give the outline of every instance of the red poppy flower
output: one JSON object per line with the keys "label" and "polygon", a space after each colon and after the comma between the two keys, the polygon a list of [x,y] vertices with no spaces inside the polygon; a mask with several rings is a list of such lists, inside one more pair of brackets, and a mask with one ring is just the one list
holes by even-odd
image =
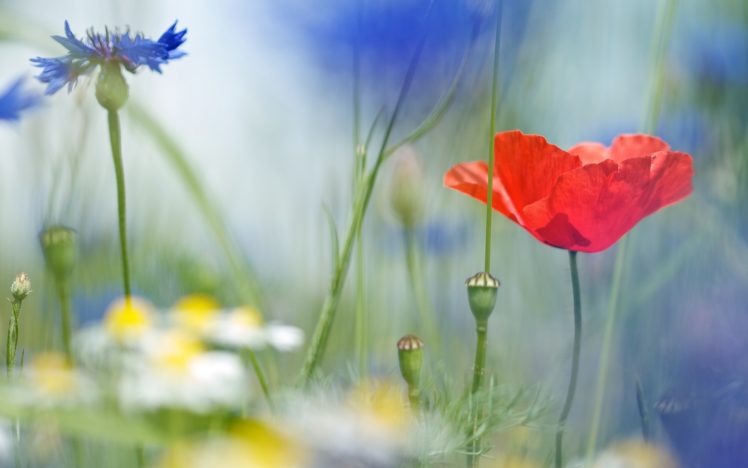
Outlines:
{"label": "red poppy flower", "polygon": [[[495,164],[492,204],[494,208],[525,229],[540,241],[552,246],[574,251],[597,252],[608,248],[646,216],[689,195],[692,190],[692,158],[686,153],[671,151],[667,143],[656,137],[641,134],[619,135],[609,149],[598,143],[581,143],[566,151],[548,143],[543,136],[523,134],[517,130],[495,134]],[[445,186],[469,195],[485,203],[487,198],[488,170],[485,160],[455,165],[444,175]]]}

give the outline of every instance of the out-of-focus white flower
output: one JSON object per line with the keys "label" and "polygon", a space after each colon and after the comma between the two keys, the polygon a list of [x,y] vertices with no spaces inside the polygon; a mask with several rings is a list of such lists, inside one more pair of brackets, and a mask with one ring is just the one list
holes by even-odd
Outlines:
{"label": "out-of-focus white flower", "polygon": [[134,297],[129,297],[118,300],[111,304],[107,310],[103,322],[103,326],[107,333],[115,340],[121,343],[131,343],[143,337],[153,327],[153,306],[146,300]]}
{"label": "out-of-focus white flower", "polygon": [[284,424],[296,437],[314,450],[321,466],[395,466],[404,455],[414,427],[414,415],[410,412],[401,387],[385,382],[365,382],[341,398],[331,398],[329,391],[315,400],[304,396],[298,400],[290,400],[285,408]]}
{"label": "out-of-focus white flower", "polygon": [[270,346],[282,352],[292,351],[303,344],[303,333],[299,328],[276,323],[264,324],[260,312],[252,307],[244,306],[226,310],[219,309],[218,304],[208,296],[200,295],[190,295],[180,300],[172,309],[174,323],[180,327],[195,333],[202,337],[205,341],[223,347],[260,349]]}
{"label": "out-of-focus white flower", "polygon": [[179,407],[202,413],[218,408],[235,408],[241,404],[248,388],[247,377],[239,357],[232,353],[217,351],[206,351],[200,341],[190,334],[180,331],[169,331],[162,334],[146,345],[144,359],[132,360],[121,376],[119,391],[120,399],[123,406],[130,409],[155,409],[165,407]]}
{"label": "out-of-focus white flower", "polygon": [[224,437],[215,437],[189,443],[181,443],[168,450],[156,466],[158,468],[296,468],[309,466],[306,452],[293,440],[270,426],[254,421],[243,421],[236,425]]}
{"label": "out-of-focus white flower", "polygon": [[3,419],[0,422],[0,466],[10,466],[13,460],[14,444],[14,436],[12,426],[10,421]]}
{"label": "out-of-focus white flower", "polygon": [[[677,464],[671,455],[663,448],[641,441],[632,440],[626,442],[618,443],[606,449],[595,458],[590,468],[677,468]],[[580,461],[569,463],[569,468],[583,467],[584,463]]]}
{"label": "out-of-focus white flower", "polygon": [[35,355],[23,371],[22,384],[16,388],[18,401],[33,405],[42,406],[65,405],[89,402],[96,398],[97,391],[93,381],[71,365],[67,358],[63,354],[49,352]]}

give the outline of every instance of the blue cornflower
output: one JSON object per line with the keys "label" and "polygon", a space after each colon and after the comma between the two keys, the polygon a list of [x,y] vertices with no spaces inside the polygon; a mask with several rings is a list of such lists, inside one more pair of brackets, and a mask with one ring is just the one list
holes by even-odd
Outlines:
{"label": "blue cornflower", "polygon": [[65,21],[65,36],[52,36],[55,40],[67,49],[68,53],[62,57],[46,58],[38,57],[31,60],[34,65],[41,68],[42,72],[37,78],[42,82],[47,84],[46,94],[51,95],[67,84],[69,92],[76,84],[79,76],[89,73],[98,66],[113,66],[118,69],[120,65],[133,74],[140,66],[146,66],[153,71],[161,73],[160,66],[185,55],[183,51],[177,50],[185,41],[186,29],[176,31],[176,20],[157,41],[145,38],[141,33],[131,35],[129,29],[122,33],[106,29],[104,34],[89,30],[84,41],[75,37],[67,21]]}
{"label": "blue cornflower", "polygon": [[24,78],[19,78],[8,87],[0,96],[0,120],[15,121],[19,119],[21,111],[36,106],[40,100],[40,95],[23,90]]}

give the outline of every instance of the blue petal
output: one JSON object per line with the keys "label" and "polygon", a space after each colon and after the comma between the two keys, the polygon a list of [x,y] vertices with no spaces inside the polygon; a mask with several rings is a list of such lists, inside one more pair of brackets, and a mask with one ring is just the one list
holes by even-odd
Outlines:
{"label": "blue petal", "polygon": [[20,78],[13,83],[7,89],[0,97],[0,120],[7,120],[14,121],[19,119],[21,111],[36,106],[40,101],[40,96],[34,93],[23,91],[24,78]]}
{"label": "blue petal", "polygon": [[54,58],[45,58],[37,57],[30,60],[36,66],[42,69],[41,74],[36,77],[39,81],[48,85],[44,94],[52,95],[67,84],[69,92],[74,87],[77,82],[78,77],[89,72],[93,68],[94,64],[89,61],[78,61],[74,60],[69,56]]}
{"label": "blue petal", "polygon": [[59,43],[69,51],[71,55],[77,58],[90,58],[93,56],[98,55],[97,51],[80,40],[75,37],[70,28],[68,21],[66,19],[65,24],[65,33],[66,37],[58,36],[52,36],[53,39]]}
{"label": "blue petal", "polygon": [[165,45],[169,60],[177,59],[187,54],[182,51],[177,51],[176,49],[183,44],[186,40],[185,36],[187,32],[186,28],[180,31],[176,31],[177,21],[175,21],[161,36],[158,40],[158,43]]}
{"label": "blue petal", "polygon": [[168,59],[168,52],[163,44],[145,38],[141,35],[136,35],[132,38],[128,33],[115,38],[116,55],[123,59],[128,70],[132,71],[141,65],[146,65],[152,70],[160,73],[160,65],[166,63]]}

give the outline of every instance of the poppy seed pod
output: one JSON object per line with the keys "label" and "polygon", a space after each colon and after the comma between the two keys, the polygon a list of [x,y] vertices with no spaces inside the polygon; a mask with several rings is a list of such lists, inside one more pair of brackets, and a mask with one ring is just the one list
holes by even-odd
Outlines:
{"label": "poppy seed pod", "polygon": [[77,235],[75,230],[64,226],[53,226],[44,230],[40,235],[41,244],[47,266],[56,277],[65,277],[71,273],[76,263],[77,251]]}
{"label": "poppy seed pod", "polygon": [[493,311],[496,301],[498,289],[500,285],[499,281],[488,273],[484,272],[480,272],[466,280],[469,304],[472,312],[477,321],[482,322],[487,321]]}
{"label": "poppy seed pod", "polygon": [[407,335],[400,339],[397,343],[398,354],[400,371],[403,378],[410,387],[414,387],[418,385],[423,359],[422,349],[424,345],[423,341],[413,335]]}
{"label": "poppy seed pod", "polygon": [[26,273],[21,273],[17,275],[10,288],[11,293],[15,301],[20,302],[24,300],[31,292],[31,283],[29,278]]}
{"label": "poppy seed pod", "polygon": [[109,111],[117,111],[124,105],[129,96],[129,89],[121,70],[121,66],[117,63],[104,63],[101,67],[96,86],[96,98],[100,105]]}

